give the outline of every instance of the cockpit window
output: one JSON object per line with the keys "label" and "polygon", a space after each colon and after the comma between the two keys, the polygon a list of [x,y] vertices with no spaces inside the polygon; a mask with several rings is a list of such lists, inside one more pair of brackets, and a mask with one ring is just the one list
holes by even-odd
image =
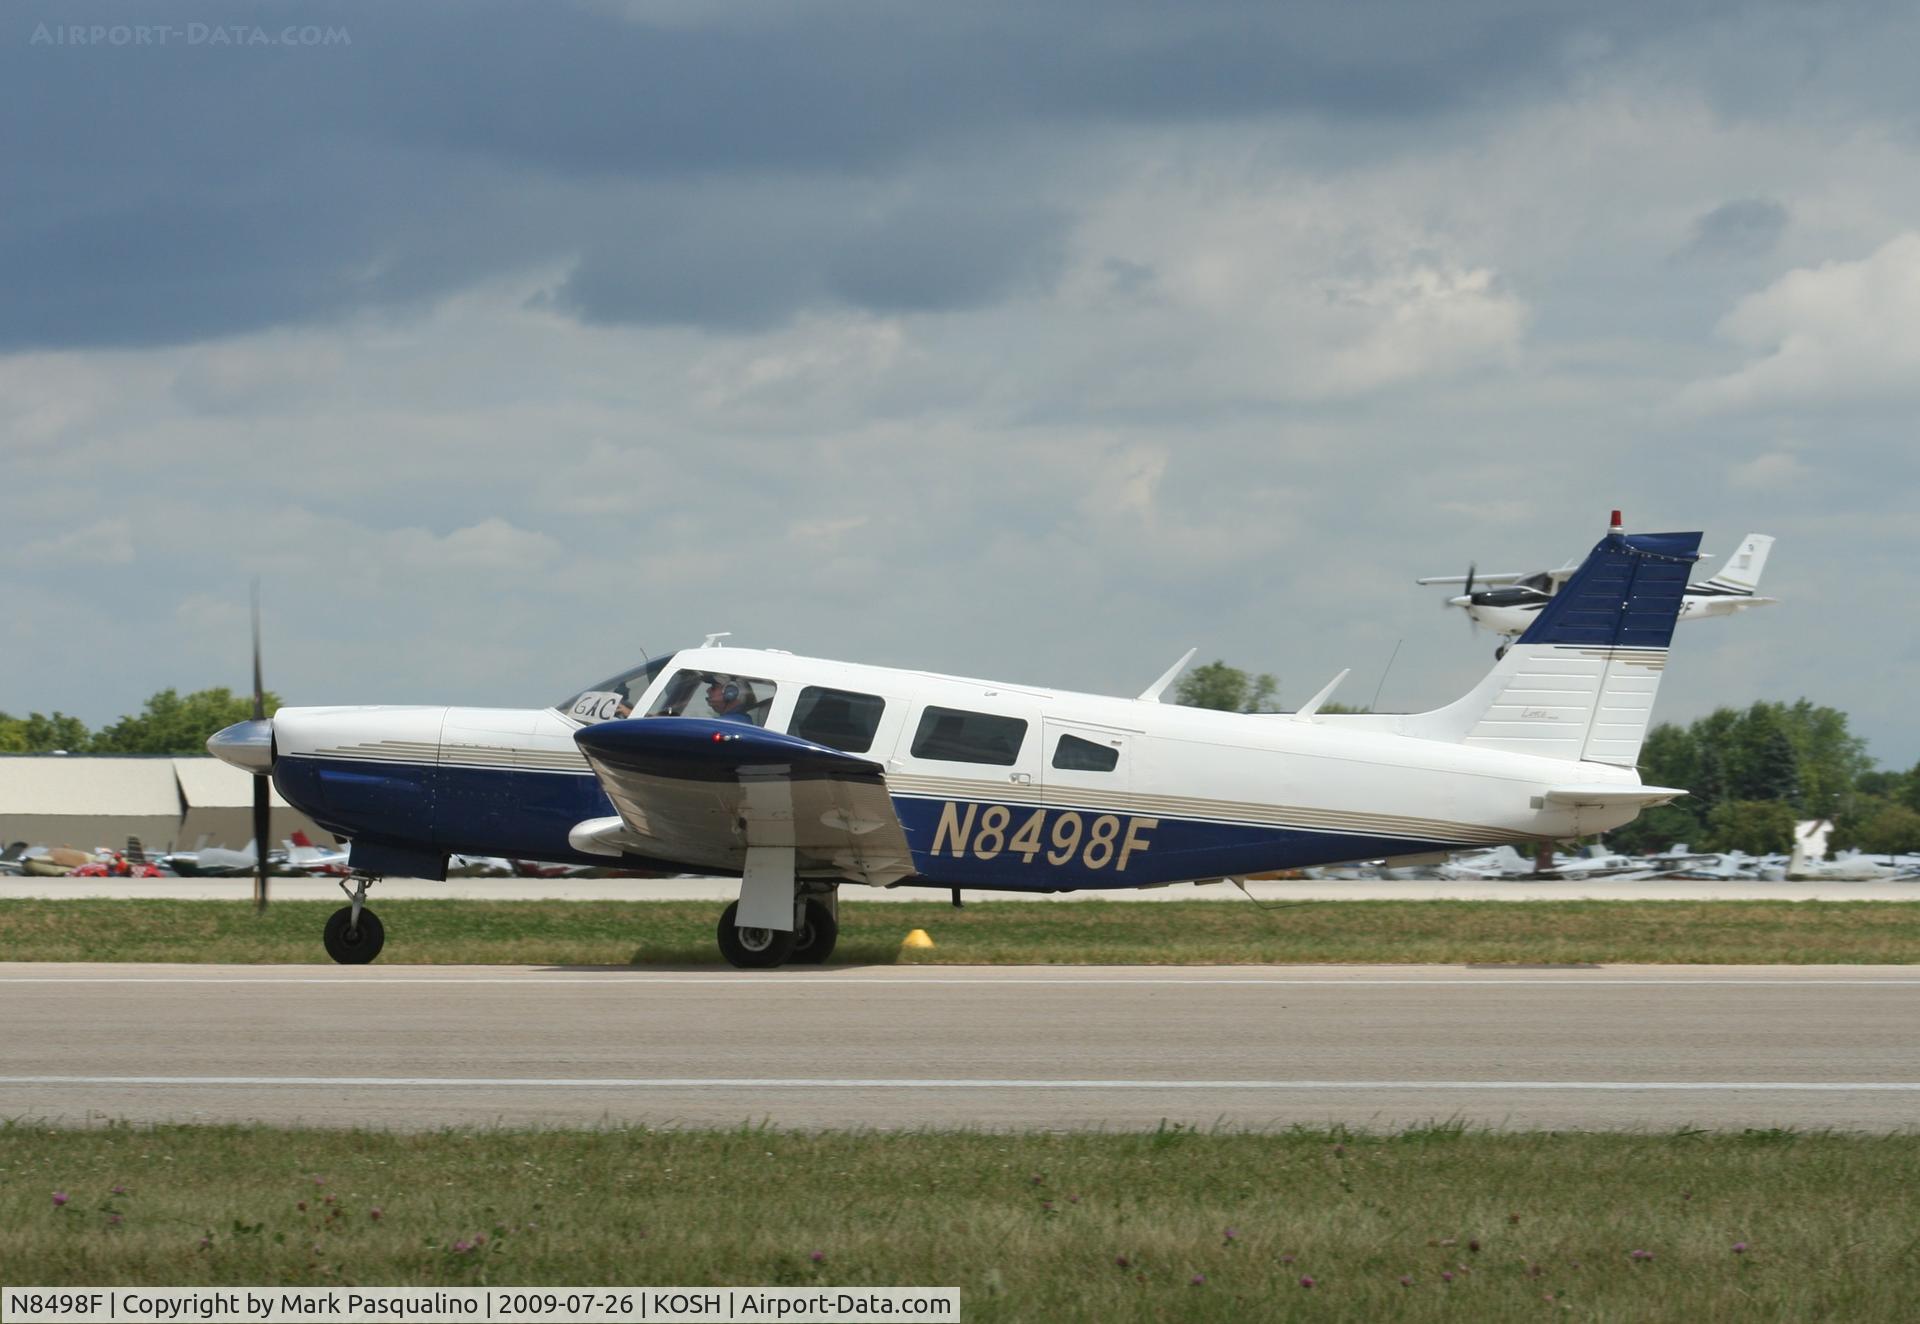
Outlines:
{"label": "cockpit window", "polygon": [[668,716],[740,721],[763,727],[777,690],[775,681],[718,671],[689,669],[680,671],[673,676],[647,712],[648,717]]}
{"label": "cockpit window", "polygon": [[645,691],[673,660],[674,654],[667,654],[575,694],[555,706],[562,714],[586,724],[629,717]]}

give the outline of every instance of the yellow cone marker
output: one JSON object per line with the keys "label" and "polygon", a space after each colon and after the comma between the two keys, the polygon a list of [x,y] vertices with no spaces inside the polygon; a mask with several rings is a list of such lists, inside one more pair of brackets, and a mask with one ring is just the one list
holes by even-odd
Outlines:
{"label": "yellow cone marker", "polygon": [[931,949],[935,947],[935,943],[924,929],[914,929],[903,940],[901,946],[905,948],[922,949]]}

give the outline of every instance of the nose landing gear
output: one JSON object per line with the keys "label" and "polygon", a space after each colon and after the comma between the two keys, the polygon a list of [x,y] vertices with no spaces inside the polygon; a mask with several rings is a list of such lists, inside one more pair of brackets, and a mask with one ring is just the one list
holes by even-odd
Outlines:
{"label": "nose landing gear", "polygon": [[349,904],[329,916],[323,931],[323,944],[330,958],[340,964],[365,964],[374,960],[384,946],[384,927],[374,912],[365,908],[367,888],[377,879],[371,875],[355,874],[348,880],[342,880],[340,886],[349,898]]}

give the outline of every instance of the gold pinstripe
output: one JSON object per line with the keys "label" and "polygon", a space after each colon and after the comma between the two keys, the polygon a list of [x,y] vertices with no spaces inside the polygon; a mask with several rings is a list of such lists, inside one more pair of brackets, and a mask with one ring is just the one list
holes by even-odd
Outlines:
{"label": "gold pinstripe", "polygon": [[886,779],[890,791],[919,798],[969,800],[1001,804],[1075,808],[1115,813],[1230,822],[1262,826],[1289,827],[1361,835],[1482,844],[1495,844],[1531,838],[1525,833],[1451,821],[1294,806],[1285,806],[1106,790],[1091,792],[1083,788],[1027,785],[890,773]]}
{"label": "gold pinstripe", "polygon": [[421,766],[448,766],[585,773],[591,772],[583,755],[575,751],[468,745],[441,745],[436,742],[384,740],[357,744],[317,748],[310,756],[356,761],[397,763]]}

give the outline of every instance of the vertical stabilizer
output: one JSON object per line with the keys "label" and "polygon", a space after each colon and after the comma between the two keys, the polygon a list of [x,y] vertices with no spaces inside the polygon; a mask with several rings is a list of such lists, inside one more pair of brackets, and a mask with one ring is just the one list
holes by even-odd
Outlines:
{"label": "vertical stabilizer", "polygon": [[1749,533],[1720,571],[1692,590],[1697,593],[1704,588],[1724,594],[1750,596],[1757,590],[1768,555],[1775,540],[1772,536],[1754,533]]}
{"label": "vertical stabilizer", "polygon": [[1449,707],[1403,719],[1400,728],[1408,734],[1545,757],[1634,766],[1651,719],[1653,704],[1701,535],[1697,532],[1626,535],[1615,526],[1473,691]]}

